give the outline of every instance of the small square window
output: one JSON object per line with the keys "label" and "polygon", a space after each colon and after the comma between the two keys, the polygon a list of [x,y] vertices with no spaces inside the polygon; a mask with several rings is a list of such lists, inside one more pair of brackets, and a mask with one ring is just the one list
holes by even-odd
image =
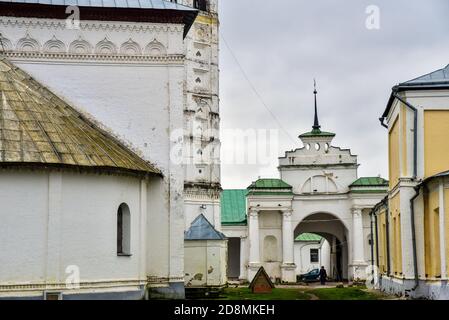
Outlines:
{"label": "small square window", "polygon": [[313,263],[319,263],[319,249],[310,249],[310,262]]}
{"label": "small square window", "polygon": [[63,300],[61,292],[45,292],[44,295],[44,300]]}

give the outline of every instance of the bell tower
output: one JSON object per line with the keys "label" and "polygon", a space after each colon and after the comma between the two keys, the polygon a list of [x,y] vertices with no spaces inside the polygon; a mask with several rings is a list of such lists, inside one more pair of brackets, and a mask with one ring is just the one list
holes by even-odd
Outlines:
{"label": "bell tower", "polygon": [[190,227],[191,223],[202,213],[217,230],[221,230],[220,201],[221,184],[220,169],[220,139],[219,135],[220,125],[219,102],[219,33],[218,0],[178,0],[178,3],[192,7],[197,8],[200,12],[185,41],[185,80],[184,89],[185,93],[184,110],[184,168],[185,178],[184,193],[186,229]]}

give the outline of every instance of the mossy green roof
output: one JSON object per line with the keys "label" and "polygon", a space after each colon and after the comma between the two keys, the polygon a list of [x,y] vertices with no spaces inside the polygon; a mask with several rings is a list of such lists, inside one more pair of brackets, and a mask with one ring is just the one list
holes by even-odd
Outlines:
{"label": "mossy green roof", "polygon": [[295,241],[312,242],[318,242],[322,240],[322,237],[318,235],[311,233],[304,233],[300,235],[295,239]]}
{"label": "mossy green roof", "polygon": [[259,179],[251,184],[248,188],[249,189],[292,189],[292,186],[291,186],[282,180],[280,179]]}
{"label": "mossy green roof", "polygon": [[0,167],[6,167],[19,166],[47,168],[51,167],[84,169],[144,175],[151,174],[161,174],[157,168],[143,159],[111,134],[89,119],[22,70],[4,58],[0,58]]}
{"label": "mossy green roof", "polygon": [[361,178],[360,178],[350,185],[350,187],[366,187],[377,186],[375,187],[384,186],[388,186],[389,184],[388,180],[384,179],[380,177],[363,177]]}
{"label": "mossy green roof", "polygon": [[246,210],[246,196],[249,190],[243,189],[238,189],[236,190],[224,190],[221,195],[221,217],[222,225],[246,225],[247,221]]}

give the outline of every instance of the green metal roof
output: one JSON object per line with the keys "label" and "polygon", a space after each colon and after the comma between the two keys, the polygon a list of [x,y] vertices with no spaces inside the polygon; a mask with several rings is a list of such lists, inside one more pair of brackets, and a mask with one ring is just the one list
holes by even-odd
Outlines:
{"label": "green metal roof", "polygon": [[322,237],[318,235],[311,233],[304,233],[300,235],[295,239],[295,241],[312,242],[318,242],[322,240]]}
{"label": "green metal roof", "polygon": [[221,217],[222,225],[246,225],[247,220],[246,211],[246,196],[248,192],[245,188],[244,190],[223,190],[221,197]]}
{"label": "green metal roof", "polygon": [[389,182],[387,180],[380,177],[362,177],[360,178],[350,185],[350,187],[366,187],[377,186],[375,187],[382,186],[388,186],[389,184]]}
{"label": "green metal roof", "polygon": [[336,134],[330,132],[326,132],[322,131],[319,129],[314,129],[310,132],[308,132],[303,134],[299,136],[300,138],[307,137],[334,137]]}
{"label": "green metal roof", "polygon": [[282,180],[280,179],[260,179],[255,182],[254,182],[247,188],[250,189],[292,189],[292,186],[291,186]]}

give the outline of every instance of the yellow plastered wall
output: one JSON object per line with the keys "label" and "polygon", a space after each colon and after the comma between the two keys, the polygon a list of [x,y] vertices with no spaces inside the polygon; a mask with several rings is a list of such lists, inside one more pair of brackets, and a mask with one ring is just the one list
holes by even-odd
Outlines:
{"label": "yellow plastered wall", "polygon": [[441,266],[440,243],[439,216],[439,192],[438,187],[425,193],[424,198],[424,233],[425,255],[425,273],[427,278],[436,278],[441,276]]}
{"label": "yellow plastered wall", "polygon": [[402,276],[402,257],[401,224],[400,201],[400,195],[398,192],[390,201],[390,206],[391,226],[390,231],[391,229],[392,248],[391,246],[393,274],[397,276]]}
{"label": "yellow plastered wall", "polygon": [[449,275],[449,189],[445,189],[444,193],[445,201],[444,200],[445,208],[445,235],[446,253],[446,265],[447,271],[446,269],[446,274]]}
{"label": "yellow plastered wall", "polygon": [[449,110],[424,110],[424,139],[425,147],[424,145],[425,159],[425,176],[426,178],[445,171],[449,170]]}
{"label": "yellow plastered wall", "polygon": [[397,119],[396,119],[389,133],[389,171],[390,189],[394,188],[397,184],[399,180],[400,174],[400,160],[399,137],[399,123]]}
{"label": "yellow plastered wall", "polygon": [[408,175],[407,168],[407,156],[408,158],[407,149],[407,109],[405,105],[401,105],[400,120],[401,118],[401,141],[399,142],[401,146],[402,159],[401,164],[401,170],[402,176],[406,176]]}
{"label": "yellow plastered wall", "polygon": [[379,268],[381,273],[386,273],[387,271],[387,246],[386,225],[386,210],[383,210],[379,213],[377,222],[378,224],[378,229],[379,241],[378,245],[379,255]]}

